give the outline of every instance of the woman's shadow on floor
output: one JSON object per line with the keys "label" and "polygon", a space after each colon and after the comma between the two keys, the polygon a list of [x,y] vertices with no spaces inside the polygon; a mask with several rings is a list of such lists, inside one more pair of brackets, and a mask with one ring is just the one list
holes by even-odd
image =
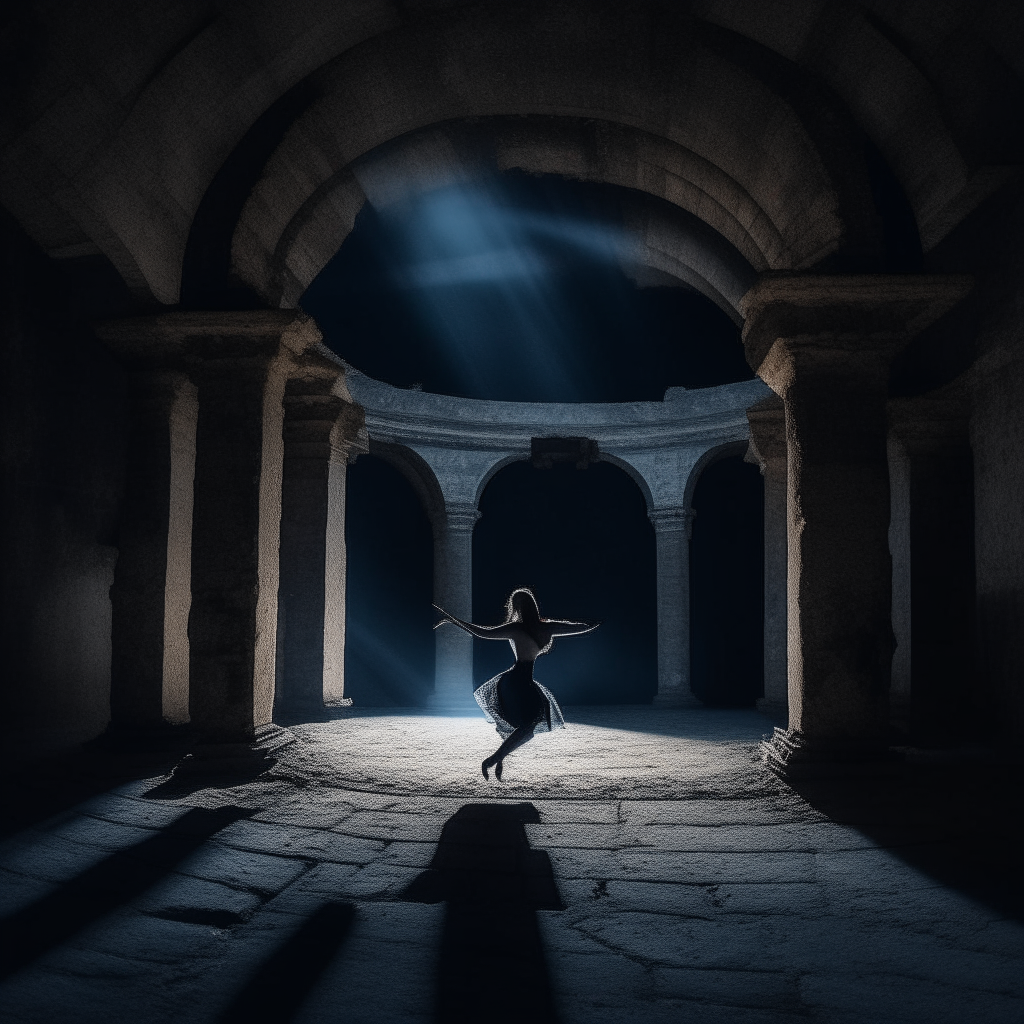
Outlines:
{"label": "woman's shadow on floor", "polygon": [[441,941],[434,1019],[440,1024],[460,1024],[479,1021],[554,1024],[558,1019],[536,911],[563,909],[547,853],[530,849],[523,824],[540,822],[539,813],[532,804],[466,804],[445,823],[431,866],[409,885],[403,897],[410,902],[448,903]]}

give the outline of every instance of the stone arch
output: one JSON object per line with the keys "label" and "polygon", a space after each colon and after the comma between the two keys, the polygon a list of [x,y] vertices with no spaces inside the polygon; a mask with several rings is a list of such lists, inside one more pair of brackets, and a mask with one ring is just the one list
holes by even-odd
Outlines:
{"label": "stone arch", "polygon": [[[330,176],[283,222],[279,197],[255,192],[243,210],[232,246],[233,274],[275,305],[294,306],[305,289],[343,243],[365,201],[382,208],[403,198],[451,185],[468,184],[501,170],[516,169],[533,174],[554,174],[631,189],[623,210],[626,231],[619,248],[621,260],[659,269],[699,290],[739,323],[738,304],[758,272],[788,261],[780,255],[786,242],[749,196],[712,165],[672,142],[631,127],[564,117],[492,117],[434,125],[385,143]],[[270,191],[273,183],[264,181],[259,188]]]}
{"label": "stone arch", "polygon": [[730,457],[743,456],[749,447],[749,440],[741,441],[733,441],[712,447],[701,456],[694,465],[686,481],[684,492],[684,507],[688,508],[692,505],[693,496],[701,475],[706,468],[714,463]]}
{"label": "stone arch", "polygon": [[496,475],[508,466],[516,462],[527,461],[531,457],[528,450],[507,455],[496,460],[479,479],[476,487],[473,501],[475,506],[479,509],[479,504],[486,487]]}
{"label": "stone arch", "polygon": [[[654,529],[648,518],[645,499],[633,476],[615,464],[601,460],[580,471],[567,464],[539,470],[528,460],[514,460],[494,475],[480,502],[481,517],[474,534],[474,615],[491,622],[513,586],[534,586],[543,614],[602,620],[602,629],[585,641],[556,642],[554,651],[544,658],[537,677],[568,703],[647,703],[657,691],[657,565]],[[492,644],[477,644],[475,676],[482,680],[506,668],[507,652]]]}
{"label": "stone arch", "polygon": [[654,498],[649,484],[642,471],[635,466],[624,457],[606,452],[600,450],[599,457],[600,461],[608,462],[622,470],[633,480],[640,490],[644,498],[648,512],[654,508]]}
{"label": "stone arch", "polygon": [[397,469],[410,484],[420,500],[430,522],[435,536],[444,529],[445,501],[440,485],[430,465],[413,449],[401,444],[379,440],[370,436],[369,441],[369,454],[379,457]]}
{"label": "stone arch", "polygon": [[[178,301],[182,260],[193,218],[213,178],[252,125],[293,87],[307,81],[318,91],[345,61],[378,62],[370,104],[345,112],[352,120],[376,118],[388,78],[381,64],[391,46],[411,43],[411,72],[425,72],[423,52],[439,34],[489,61],[501,33],[479,33],[481,4],[402,9],[378,0],[356,6],[315,0],[297,7],[244,1],[215,16],[186,5],[157,5],[142,34],[134,31],[139,12],[123,0],[103,4],[105,22],[119,29],[96,39],[94,10],[61,12],[62,33],[38,60],[32,83],[15,100],[15,131],[0,159],[0,200],[44,250],[58,259],[101,250],[131,282],[166,304]],[[955,4],[937,14],[926,5],[892,4],[881,10],[796,0],[782,18],[761,3],[701,4],[700,16],[652,3],[622,5],[510,3],[492,15],[537,35],[532,56],[571,77],[583,55],[579,32],[589,32],[609,81],[596,83],[594,108],[614,93],[614,76],[628,64],[630,41],[652,37],[670,51],[681,35],[698,37],[737,69],[720,91],[741,91],[744,78],[756,78],[800,116],[827,91],[836,99],[825,111],[852,118],[882,151],[911,201],[927,250],[1008,177],[1010,161],[976,115],[987,109],[1003,110],[1011,121],[1022,95],[1013,16],[990,6],[976,12]],[[112,84],[107,68],[129,38],[133,53]],[[647,108],[662,122],[672,106],[654,91]],[[322,156],[314,143],[295,172],[298,179]],[[465,79],[457,61],[447,61],[441,79]]]}

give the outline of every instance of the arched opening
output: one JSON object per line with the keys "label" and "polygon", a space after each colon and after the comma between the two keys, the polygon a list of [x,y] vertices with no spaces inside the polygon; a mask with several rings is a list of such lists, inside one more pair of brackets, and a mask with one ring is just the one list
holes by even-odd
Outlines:
{"label": "arched opening", "polygon": [[367,202],[356,218],[351,234],[302,295],[301,307],[317,319],[327,345],[358,369],[381,381],[436,393],[488,400],[590,402],[659,401],[669,386],[705,387],[751,379],[736,324],[719,306],[677,278],[636,263],[632,249],[636,232],[629,222],[633,190],[566,180],[557,176],[495,171],[478,181],[420,193],[377,207]]}
{"label": "arched opening", "polygon": [[691,689],[704,703],[714,706],[751,706],[763,691],[763,481],[757,468],[737,456],[717,461],[703,471],[694,492],[693,507],[695,512],[690,549],[691,617]]}
{"label": "arched opening", "polygon": [[347,567],[345,691],[357,706],[414,706],[424,704],[433,687],[434,649],[432,630],[432,537],[429,521],[410,483],[388,461],[366,454],[348,468],[346,520]]}
{"label": "arched opening", "polygon": [[[656,691],[656,595],[654,535],[639,488],[623,471],[607,463],[594,463],[584,470],[561,464],[541,470],[526,461],[505,466],[489,483],[480,502],[481,517],[474,536],[474,618],[484,624],[501,620],[506,597],[516,585],[531,585],[536,591],[543,615],[601,621],[601,629],[584,638],[557,641],[554,649],[538,663],[536,677],[566,704],[650,703]],[[474,677],[479,683],[507,668],[513,659],[506,644],[476,640]]]}

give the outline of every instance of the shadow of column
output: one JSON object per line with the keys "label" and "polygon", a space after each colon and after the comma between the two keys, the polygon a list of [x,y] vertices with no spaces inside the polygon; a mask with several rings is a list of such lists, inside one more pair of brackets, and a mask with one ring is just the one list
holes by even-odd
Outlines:
{"label": "shadow of column", "polygon": [[554,879],[547,853],[530,849],[523,824],[540,822],[539,813],[532,804],[466,804],[445,823],[431,867],[416,878],[402,895],[407,902],[447,903],[441,942],[434,1017],[438,1024],[452,1024],[475,1021],[553,1024],[558,1018],[537,917],[537,909],[564,910]]}
{"label": "shadow of column", "polygon": [[351,933],[356,910],[351,903],[329,902],[319,907],[284,944],[259,965],[245,985],[218,1019],[219,1024],[256,1024],[263,1021],[285,1024],[296,1016],[308,994]]}
{"label": "shadow of column", "polygon": [[218,832],[237,821],[251,816],[252,811],[229,805],[211,809],[192,809],[164,829],[143,841],[116,851],[98,863],[59,885],[51,892],[33,903],[0,920],[0,979],[8,977],[137,897],[159,882]]}

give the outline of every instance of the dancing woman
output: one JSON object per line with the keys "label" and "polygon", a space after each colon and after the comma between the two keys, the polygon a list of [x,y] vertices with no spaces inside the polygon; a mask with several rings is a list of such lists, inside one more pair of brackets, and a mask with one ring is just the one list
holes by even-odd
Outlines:
{"label": "dancing woman", "polygon": [[444,618],[433,628],[450,623],[481,639],[509,640],[515,655],[515,665],[481,685],[475,692],[476,700],[504,740],[497,751],[482,762],[482,774],[488,780],[488,769],[494,766],[496,779],[501,780],[504,758],[515,749],[530,740],[536,731],[551,731],[556,728],[564,728],[564,719],[554,696],[533,678],[533,667],[537,658],[551,650],[555,637],[586,634],[594,630],[601,624],[541,618],[535,596],[528,587],[513,590],[506,603],[506,622],[492,627],[479,626],[456,618],[435,605]]}

